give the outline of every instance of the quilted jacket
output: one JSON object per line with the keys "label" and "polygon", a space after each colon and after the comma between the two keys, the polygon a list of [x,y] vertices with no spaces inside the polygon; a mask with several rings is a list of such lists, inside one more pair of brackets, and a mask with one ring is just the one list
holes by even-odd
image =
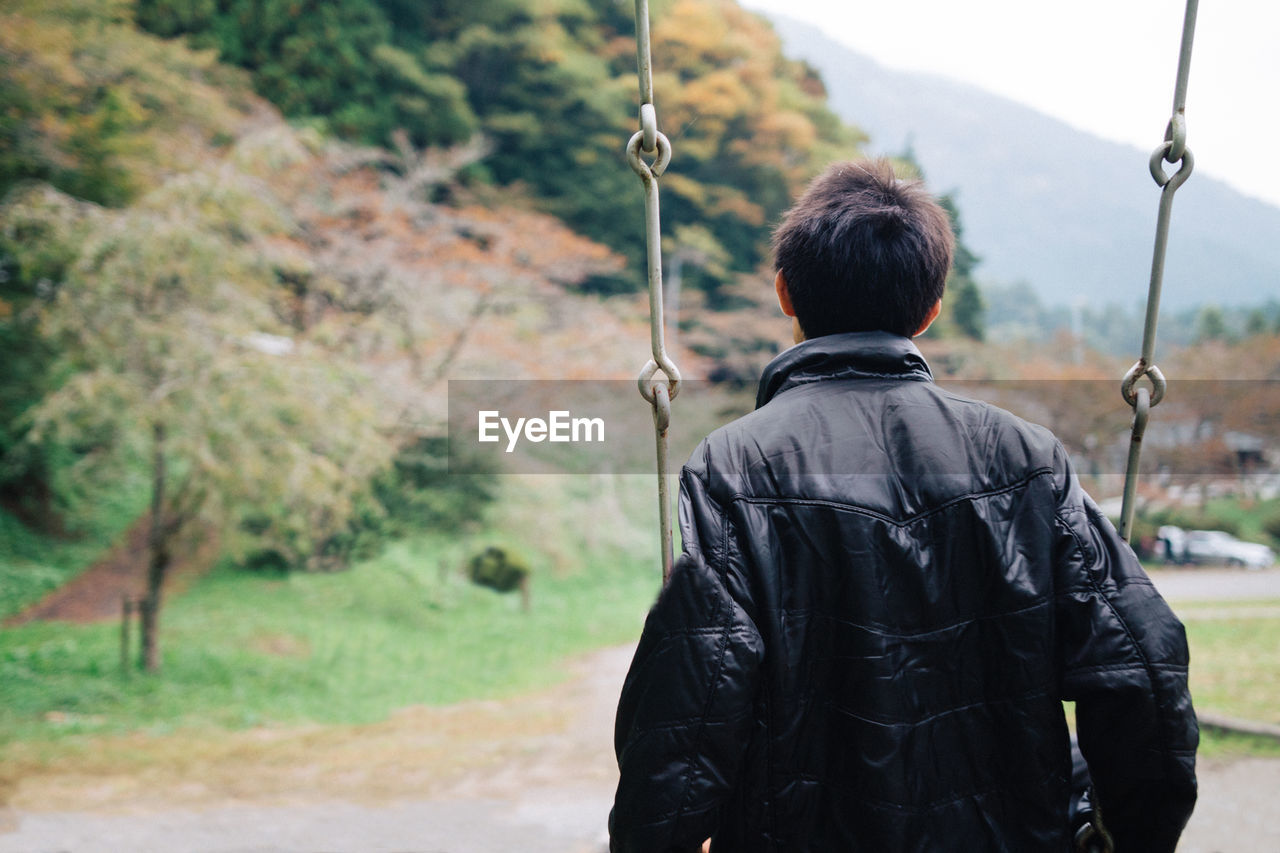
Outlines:
{"label": "quilted jacket", "polygon": [[886,333],[850,333],[805,341],[774,359],[761,381],[756,411],[714,432],[702,442],[682,472],[679,518],[683,547],[669,583],[650,612],[620,699],[615,742],[621,776],[610,821],[612,852],[695,851],[710,836],[714,853],[745,851],[1011,851],[1067,851],[1071,766],[1064,700],[1074,701],[1079,743],[1092,771],[1096,800],[1120,851],[1172,851],[1196,799],[1194,759],[1198,730],[1187,686],[1188,653],[1184,631],[1123,541],[1078,484],[1065,451],[1050,432],[999,409],[942,390],[911,340]]}

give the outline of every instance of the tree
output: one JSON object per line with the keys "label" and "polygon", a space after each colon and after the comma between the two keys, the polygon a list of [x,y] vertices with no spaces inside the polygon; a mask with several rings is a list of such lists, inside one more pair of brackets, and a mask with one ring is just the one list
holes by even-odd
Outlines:
{"label": "tree", "polygon": [[[138,0],[139,24],[161,35],[188,34],[195,45],[218,47],[223,60],[250,70],[256,88],[289,115],[321,116],[337,134],[383,145],[401,128],[414,146],[456,144],[479,132],[494,143],[487,157],[468,171],[468,180],[527,185],[540,205],[580,233],[627,254],[637,271],[643,260],[643,209],[635,180],[619,153],[636,126],[635,25],[626,4],[597,0],[437,0]],[[826,107],[824,86],[812,67],[786,59],[770,24],[730,0],[675,0],[655,14],[652,35],[658,115],[677,152],[664,181],[664,221],[669,227],[698,224],[726,251],[729,262],[716,272],[704,267],[698,281],[714,289],[739,272],[753,270],[766,253],[769,224],[826,161],[856,154],[862,135],[844,124]]]}
{"label": "tree", "polygon": [[985,337],[985,305],[980,291],[976,283],[971,278],[953,275],[953,281],[950,287],[951,315],[957,329],[966,336],[976,341],[983,341]]}
{"label": "tree", "polygon": [[[32,441],[54,441],[77,447],[81,460],[72,478],[102,486],[127,464],[146,464],[151,474],[151,500],[147,582],[143,611],[143,667],[159,670],[158,624],[163,591],[175,546],[206,528],[221,532],[233,552],[264,541],[304,563],[327,538],[341,531],[377,471],[386,466],[393,448],[377,429],[376,405],[358,374],[332,363],[306,341],[286,338],[271,305],[275,277],[253,241],[286,232],[290,222],[260,187],[223,169],[174,178],[124,212],[101,213],[43,315],[43,332],[64,354],[59,370],[69,378],[32,410]],[[4,214],[17,217],[26,201],[18,197]]]}
{"label": "tree", "polygon": [[79,203],[62,194],[35,189],[24,193],[22,203],[8,206],[0,217],[0,364],[5,365],[0,380],[0,495],[6,506],[33,529],[56,529],[58,525],[47,448],[37,448],[29,440],[29,410],[48,392],[55,381],[51,368],[56,354],[49,341],[40,334],[39,321],[42,307],[52,296],[53,283],[62,280],[76,257],[76,245],[92,222],[97,208],[93,205]]}
{"label": "tree", "polygon": [[288,116],[323,116],[340,136],[386,145],[394,130],[403,129],[417,145],[460,143],[476,132],[475,116],[467,105],[465,88],[454,78],[422,61],[422,57],[393,44],[392,27],[374,0],[183,0],[139,0],[136,17],[141,27],[163,36],[190,34],[196,46],[217,48],[223,61],[251,70],[256,90],[276,104]]}
{"label": "tree", "polygon": [[1203,307],[1198,314],[1196,320],[1196,338],[1197,342],[1221,340],[1227,337],[1227,328],[1224,313],[1219,306],[1211,304]]}
{"label": "tree", "polygon": [[[211,52],[201,53],[138,31],[132,21],[132,3],[119,0],[48,0],[42,3],[7,4],[0,27],[0,198],[16,183],[29,179],[45,181],[75,197],[113,206],[126,204],[139,193],[154,187],[166,172],[197,166],[204,147],[191,142],[226,136],[244,119],[246,82],[244,73],[218,64]],[[189,138],[179,146],[171,141],[177,131]]]}
{"label": "tree", "polygon": [[1250,337],[1255,336],[1262,335],[1267,333],[1268,323],[1266,311],[1262,308],[1254,308],[1248,312],[1245,323],[1245,334]]}

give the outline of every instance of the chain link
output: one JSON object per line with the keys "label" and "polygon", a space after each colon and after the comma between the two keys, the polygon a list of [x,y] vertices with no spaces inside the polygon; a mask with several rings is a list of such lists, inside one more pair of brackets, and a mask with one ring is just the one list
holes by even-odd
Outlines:
{"label": "chain link", "polygon": [[663,581],[668,580],[673,562],[672,526],[669,485],[667,432],[670,424],[671,404],[681,388],[681,374],[665,349],[659,191],[657,180],[664,172],[671,158],[671,144],[665,135],[658,131],[653,97],[648,0],[635,0],[638,75],[641,101],[639,113],[640,130],[633,135],[626,146],[627,161],[642,181],[645,195],[646,239],[652,356],[641,372],[637,381],[640,394],[652,406],[655,428],[658,486],[660,541]]}
{"label": "chain link", "polygon": [[[1187,0],[1183,26],[1172,114],[1166,129],[1164,141],[1152,154],[1149,161],[1151,175],[1161,190],[1140,359],[1126,373],[1121,384],[1121,396],[1134,410],[1121,513],[1120,534],[1126,541],[1130,540],[1136,504],[1136,492],[1141,446],[1150,412],[1164,397],[1167,382],[1153,359],[1173,195],[1190,175],[1194,165],[1193,153],[1186,146],[1185,104],[1198,0]],[[1171,176],[1164,169],[1165,162],[1179,166]],[[1144,375],[1151,384],[1151,389],[1136,386]]]}

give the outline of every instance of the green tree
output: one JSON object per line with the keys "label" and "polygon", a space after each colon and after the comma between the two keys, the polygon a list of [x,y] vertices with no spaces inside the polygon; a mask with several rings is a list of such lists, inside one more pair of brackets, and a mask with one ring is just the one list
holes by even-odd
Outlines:
{"label": "green tree", "polygon": [[29,410],[42,399],[55,382],[52,371],[56,350],[40,333],[39,320],[43,307],[54,294],[54,283],[62,280],[76,256],[76,245],[83,239],[97,209],[44,187],[34,186],[18,192],[22,199],[0,210],[0,364],[4,365],[0,386],[0,498],[29,526],[43,530],[57,527],[49,457],[51,449],[33,446],[29,439]]}
{"label": "green tree", "polygon": [[1227,338],[1227,327],[1224,313],[1218,305],[1204,305],[1196,316],[1196,342],[1220,340]]}
{"label": "green tree", "polygon": [[195,46],[216,48],[224,61],[250,70],[257,91],[275,103],[288,116],[323,116],[339,135],[386,145],[393,130],[404,129],[416,145],[457,143],[470,137],[477,128],[461,83],[423,62],[421,56],[394,46],[391,24],[374,0],[138,0],[137,21],[145,29],[163,36],[190,35]]}
{"label": "green tree", "polygon": [[969,277],[954,276],[950,289],[951,315],[958,330],[966,336],[976,341],[983,341],[985,337],[985,305],[980,291],[976,283]]}
{"label": "green tree", "polygon": [[[152,483],[147,585],[143,611],[143,666],[152,672],[159,668],[158,626],[163,590],[175,550],[203,529],[221,531],[233,552],[268,544],[301,563],[318,553],[326,539],[340,533],[370,487],[373,475],[387,464],[393,448],[377,429],[376,405],[360,375],[340,368],[304,343],[275,335],[282,329],[270,305],[275,276],[252,241],[285,231],[290,223],[256,185],[224,171],[198,173],[172,180],[125,212],[99,215],[42,317],[42,330],[63,355],[59,369],[68,378],[31,411],[31,440],[77,447],[80,461],[70,475],[75,482],[102,487],[130,460],[146,460]],[[20,197],[5,212],[5,218],[22,217]]]}
{"label": "green tree", "polygon": [[956,329],[965,336],[980,342],[984,340],[986,325],[985,319],[986,305],[973,273],[981,260],[964,241],[959,208],[952,195],[945,195],[938,199],[950,218],[956,241],[952,267],[947,284],[947,296],[945,301],[949,303],[949,315]]}
{"label": "green tree", "polygon": [[1269,325],[1266,312],[1261,308],[1255,308],[1250,310],[1246,318],[1245,325],[1245,332],[1247,336],[1253,336],[1265,334]]}

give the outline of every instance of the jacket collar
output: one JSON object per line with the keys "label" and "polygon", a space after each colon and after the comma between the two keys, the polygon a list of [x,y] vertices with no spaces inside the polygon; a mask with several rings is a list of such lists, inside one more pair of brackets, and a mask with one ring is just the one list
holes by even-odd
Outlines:
{"label": "jacket collar", "polygon": [[779,393],[801,384],[827,379],[886,378],[932,382],[932,374],[925,360],[911,339],[887,332],[874,331],[833,334],[804,341],[788,349],[773,359],[764,370],[758,390],[756,408],[763,406]]}

